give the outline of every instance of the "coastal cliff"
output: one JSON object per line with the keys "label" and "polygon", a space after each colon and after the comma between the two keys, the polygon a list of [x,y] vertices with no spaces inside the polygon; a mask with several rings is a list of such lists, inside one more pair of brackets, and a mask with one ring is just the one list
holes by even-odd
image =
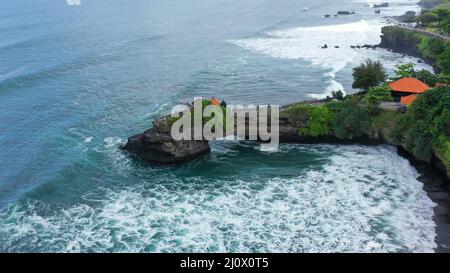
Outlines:
{"label": "coastal cliff", "polygon": [[[411,56],[421,59],[426,63],[432,66],[435,72],[438,73],[442,70],[439,64],[439,56],[444,51],[440,48],[445,48],[445,42],[439,39],[423,35],[411,30],[394,26],[386,26],[382,28],[381,42],[379,47],[391,50],[394,52]],[[436,47],[439,52],[432,52],[428,45],[432,43],[436,45]]]}
{"label": "coastal cliff", "polygon": [[[343,106],[344,102],[331,102],[326,105],[322,103],[311,104],[307,103],[300,103],[288,106],[282,108],[279,121],[279,133],[280,143],[317,144],[358,144],[371,145],[386,144],[395,146],[405,155],[411,159],[419,162],[423,162],[439,170],[450,178],[450,166],[445,151],[430,146],[430,156],[426,158],[421,156],[417,151],[421,144],[411,143],[411,129],[401,128],[404,124],[405,113],[388,110],[380,110],[375,117],[369,116],[364,108],[356,105]],[[172,123],[170,117],[166,116],[155,120],[153,128],[129,138],[127,143],[123,148],[139,158],[149,162],[160,164],[177,164],[189,162],[211,151],[207,141],[174,141],[170,134],[170,127]],[[322,118],[319,125],[314,128],[321,127],[320,132],[315,132],[310,125],[313,121],[311,111],[318,113],[322,112],[321,116],[333,116],[332,111],[337,111],[336,115],[328,121]],[[337,107],[343,108],[339,110],[329,110]]]}

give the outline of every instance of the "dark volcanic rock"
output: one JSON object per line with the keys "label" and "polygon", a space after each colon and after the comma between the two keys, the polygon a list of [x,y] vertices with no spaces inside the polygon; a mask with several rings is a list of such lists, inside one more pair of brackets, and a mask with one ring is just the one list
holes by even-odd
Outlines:
{"label": "dark volcanic rock", "polygon": [[406,13],[400,16],[393,16],[393,18],[402,23],[408,23],[413,22],[414,19],[416,15],[416,12],[412,11],[407,11]]}
{"label": "dark volcanic rock", "polygon": [[374,3],[373,8],[382,8],[389,7],[389,3],[383,3],[381,4],[375,4]]}
{"label": "dark volcanic rock", "polygon": [[122,148],[144,160],[150,162],[162,164],[174,164],[187,162],[193,160],[210,151],[210,147],[207,141],[175,141],[170,135],[171,125],[167,118],[163,118],[155,120],[153,128],[148,130],[143,133],[129,138],[127,144]]}
{"label": "dark volcanic rock", "polygon": [[352,15],[356,13],[353,11],[339,11],[338,10],[337,15]]}
{"label": "dark volcanic rock", "polygon": [[422,0],[418,2],[417,5],[421,6],[423,8],[427,9],[431,9],[444,2],[443,0]]}
{"label": "dark volcanic rock", "polygon": [[417,37],[415,32],[409,30],[393,27],[395,26],[386,26],[382,28],[381,44],[380,42],[379,47],[387,49],[397,53],[404,54],[418,58],[422,59],[426,63],[432,66],[437,74],[440,72],[438,64],[436,59],[429,58],[423,55],[423,54],[419,47],[421,40]]}

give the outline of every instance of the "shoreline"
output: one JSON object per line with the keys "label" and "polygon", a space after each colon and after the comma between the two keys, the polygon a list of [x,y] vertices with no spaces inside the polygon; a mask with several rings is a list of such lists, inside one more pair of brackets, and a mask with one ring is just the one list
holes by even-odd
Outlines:
{"label": "shoreline", "polygon": [[[387,133],[382,131],[372,132],[370,135],[349,140],[343,140],[333,136],[323,137],[301,137],[298,133],[297,128],[291,124],[286,120],[280,119],[280,143],[293,144],[321,144],[344,145],[357,145],[357,144],[369,146],[384,145],[388,145],[396,147],[398,155],[407,160],[419,175],[416,179],[423,184],[423,189],[427,194],[428,198],[436,205],[433,209],[433,218],[436,236],[434,240],[436,247],[433,252],[442,253],[450,253],[450,212],[449,208],[450,200],[450,180],[448,174],[443,170],[439,168],[439,159],[435,158],[429,162],[419,161],[413,155],[400,145],[393,144],[387,136]],[[210,151],[209,146],[207,142],[190,143],[186,142],[179,143],[178,148],[183,151],[181,155],[165,148],[167,143],[173,144],[175,142],[163,136],[167,133],[167,130],[164,118],[155,119],[156,124],[153,128],[141,134],[129,138],[128,143],[122,148],[132,153],[145,160],[158,160],[161,155],[165,156],[167,160],[175,162],[177,164],[187,162]],[[323,100],[300,101],[293,104],[310,104],[319,103]],[[192,149],[192,144],[199,146]],[[427,61],[422,58],[417,58],[425,62]],[[416,57],[407,53],[403,53],[406,55]]]}
{"label": "shoreline", "polygon": [[[402,157],[408,160],[420,175],[417,179],[419,181],[424,185],[423,190],[427,193],[428,197],[437,205],[433,209],[434,212],[433,219],[436,225],[435,230],[436,234],[435,243],[437,244],[436,253],[450,253],[450,179],[444,171],[436,167],[437,162],[431,162],[429,163],[418,160],[407,151],[401,147],[397,147],[397,153]],[[419,54],[408,49],[404,50],[400,50],[387,44],[383,37],[381,42],[378,46],[392,51],[414,57],[431,66],[435,72],[438,71],[436,62],[430,59],[425,58]],[[382,28],[382,35],[384,30],[391,26],[387,25]],[[419,1],[416,5],[422,8],[424,8]],[[391,16],[390,18],[398,21],[396,18]],[[432,161],[438,161],[435,157]]]}
{"label": "shoreline", "polygon": [[450,211],[449,207],[450,203],[450,179],[435,167],[427,163],[416,160],[405,150],[397,148],[398,155],[406,159],[410,162],[411,166],[415,168],[420,175],[417,179],[419,181],[423,184],[423,189],[427,194],[427,195],[436,205],[433,209],[434,212],[433,219],[436,225],[435,230],[436,234],[435,241],[437,245],[435,249],[435,253],[450,253]]}

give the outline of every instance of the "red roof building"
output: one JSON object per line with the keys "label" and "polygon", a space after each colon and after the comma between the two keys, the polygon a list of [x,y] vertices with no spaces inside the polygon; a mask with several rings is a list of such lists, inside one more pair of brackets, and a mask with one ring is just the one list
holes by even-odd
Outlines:
{"label": "red roof building", "polygon": [[430,87],[424,83],[417,79],[413,78],[402,78],[402,79],[389,83],[389,85],[394,92],[410,93],[415,94],[420,94],[430,89]]}
{"label": "red roof building", "polygon": [[402,97],[400,103],[405,106],[409,106],[416,100],[418,96],[417,94],[415,94],[411,95]]}

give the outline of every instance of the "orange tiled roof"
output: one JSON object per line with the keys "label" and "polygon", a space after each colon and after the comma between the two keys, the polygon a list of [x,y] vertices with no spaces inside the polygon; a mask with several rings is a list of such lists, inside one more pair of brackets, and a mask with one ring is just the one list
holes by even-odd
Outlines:
{"label": "orange tiled roof", "polygon": [[417,99],[418,95],[414,94],[413,95],[405,96],[401,98],[401,103],[402,105],[409,106]]}
{"label": "orange tiled roof", "polygon": [[212,105],[220,106],[221,102],[217,99],[216,98],[212,98],[212,99],[211,101]]}
{"label": "orange tiled roof", "polygon": [[389,85],[392,89],[393,91],[402,92],[415,93],[420,94],[430,89],[430,87],[424,83],[417,79],[413,78],[402,78],[402,79],[389,83]]}

